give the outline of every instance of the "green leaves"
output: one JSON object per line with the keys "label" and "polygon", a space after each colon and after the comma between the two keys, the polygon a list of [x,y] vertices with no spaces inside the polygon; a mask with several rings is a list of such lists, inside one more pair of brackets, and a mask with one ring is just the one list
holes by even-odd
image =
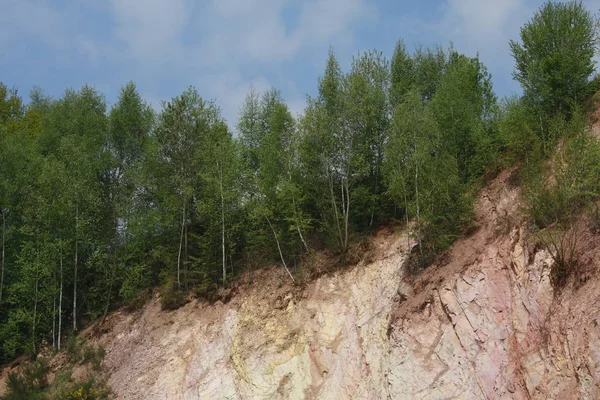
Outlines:
{"label": "green leaves", "polygon": [[206,297],[244,270],[279,262],[293,281],[291,265],[322,244],[343,254],[355,239],[394,219],[401,219],[411,228],[419,244],[418,268],[427,265],[459,235],[471,216],[472,194],[493,163],[503,166],[523,161],[525,171],[540,166],[535,162],[552,153],[554,140],[570,132],[566,164],[557,164],[557,193],[540,190],[535,205],[545,204],[545,196],[558,207],[539,207],[538,220],[555,218],[565,204],[583,204],[598,194],[597,149],[579,138],[586,121],[577,112],[577,105],[587,93],[596,43],[596,22],[579,2],[557,3],[548,2],[521,31],[522,43],[510,42],[516,64],[515,76],[524,87],[524,98],[507,99],[498,106],[489,74],[479,57],[467,57],[450,48],[419,48],[410,52],[400,40],[390,61],[379,51],[359,52],[345,71],[331,49],[317,84],[318,95],[308,98],[303,115],[295,120],[279,91],[272,89],[260,94],[252,88],[244,102],[237,127],[238,136],[233,135],[215,102],[204,100],[193,86],[164,104],[157,116],[131,83],[126,84],[108,113],[104,97],[90,86],[66,91],[60,99],[50,99],[36,88],[26,106],[16,91],[0,84],[0,202],[4,280],[0,287],[0,359],[35,347],[41,338],[56,340],[65,333],[60,324],[105,315],[113,306],[135,302],[148,286],[160,286],[165,307],[177,307],[186,301],[186,289]]}
{"label": "green leaves", "polygon": [[441,133],[444,137],[443,141],[447,149],[456,160],[461,182],[466,183],[479,176],[487,167],[493,157],[493,144],[495,132],[494,121],[492,117],[496,112],[496,98],[491,88],[491,78],[483,64],[476,58],[470,58],[452,51],[446,72],[440,80],[432,100],[433,111]]}
{"label": "green leaves", "polygon": [[510,48],[515,61],[514,77],[522,85],[526,101],[548,117],[561,112],[568,113],[589,94],[589,79],[595,68],[594,56],[598,43],[598,22],[580,1],[558,2],[558,3],[547,1],[529,22],[521,28],[521,42],[510,41]]}

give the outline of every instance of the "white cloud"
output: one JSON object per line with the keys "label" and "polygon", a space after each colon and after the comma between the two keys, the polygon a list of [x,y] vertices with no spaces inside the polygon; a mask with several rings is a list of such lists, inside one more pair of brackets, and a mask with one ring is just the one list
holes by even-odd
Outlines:
{"label": "white cloud", "polygon": [[531,15],[528,4],[525,0],[500,0],[496,1],[464,0],[447,0],[443,8],[443,16],[438,27],[439,32],[459,45],[461,50],[473,53],[479,52],[488,56],[498,55],[506,59],[504,52],[508,47],[509,40],[518,36],[519,28]]}
{"label": "white cloud", "polygon": [[291,113],[294,117],[296,117],[303,114],[306,106],[306,100],[303,98],[295,98],[291,99],[288,99],[287,104]]}
{"label": "white cloud", "polygon": [[19,41],[23,40],[23,36],[41,41],[52,46],[62,46],[64,39],[64,33],[63,29],[66,22],[63,15],[50,4],[46,1],[38,0],[10,0],[2,5],[3,10],[0,14],[0,31],[3,33],[0,36],[0,43],[4,45],[10,41]]}
{"label": "white cloud", "polygon": [[79,46],[81,52],[86,55],[90,62],[94,64],[97,62],[100,55],[100,52],[95,42],[92,40],[81,34],[77,35],[77,39]]}
{"label": "white cloud", "polygon": [[182,34],[188,22],[190,10],[190,4],[184,0],[172,0],[168,1],[158,0],[110,0],[110,6],[116,22],[114,33],[115,37],[125,43],[128,55],[141,61],[150,61],[161,64],[182,46]]}
{"label": "white cloud", "polygon": [[[446,0],[441,8],[442,16],[440,20],[434,24],[438,37],[453,41],[459,51],[474,55],[479,52],[481,58],[491,71],[499,88],[508,94],[508,89],[517,90],[519,86],[510,78],[514,65],[510,52],[509,43],[510,39],[519,41],[520,28],[531,19],[535,12],[544,4],[545,0],[502,0],[492,1],[470,0]],[[600,0],[588,0],[583,2],[588,10],[595,14],[600,7]]]}
{"label": "white cloud", "polygon": [[[246,1],[236,0],[213,0],[197,22],[202,27],[201,32],[205,32],[207,36],[201,43],[205,63],[212,65],[228,62],[254,63],[264,65],[288,61],[294,58],[300,51],[317,46],[328,46],[333,39],[342,37],[352,39],[351,25],[359,19],[373,16],[373,9],[363,0],[250,0]],[[284,15],[285,7],[296,7],[299,13],[294,29],[288,29]]]}
{"label": "white cloud", "polygon": [[238,119],[240,110],[247,94],[250,90],[251,86],[259,92],[267,91],[272,86],[267,79],[263,77],[259,77],[252,79],[244,79],[238,71],[234,69],[211,75],[205,76],[199,83],[198,87],[202,88],[201,94],[205,99],[215,100],[216,104],[222,109],[223,116],[230,124],[230,128],[234,130]]}
{"label": "white cloud", "polygon": [[[287,67],[297,61],[318,59],[319,67],[329,44],[351,45],[354,39],[353,23],[375,17],[375,8],[366,0],[208,0],[201,2],[190,0],[111,0],[101,3],[90,0],[80,0],[76,3],[57,4],[49,0],[4,0],[0,20],[0,64],[9,59],[8,51],[26,53],[25,47],[18,45],[27,39],[42,44],[61,60],[55,65],[68,70],[75,61],[88,60],[93,67],[107,68],[118,73],[112,79],[124,82],[134,78],[157,109],[162,95],[172,96],[189,84],[194,84],[204,98],[217,100],[229,122],[235,123],[239,109],[250,84],[261,90],[274,86],[282,89],[294,112],[301,111],[305,88],[298,89],[285,72]],[[165,82],[169,82],[169,90],[164,89]],[[116,86],[108,92],[118,92]]]}
{"label": "white cloud", "polygon": [[[373,8],[367,5],[366,0],[212,0],[196,6],[187,0],[175,0],[168,2],[160,0],[110,0],[110,8],[115,24],[112,34],[124,47],[124,52],[116,57],[140,66],[140,74],[146,74],[149,79],[160,79],[170,74],[186,77],[186,83],[194,84],[204,98],[215,99],[226,117],[234,126],[239,110],[250,84],[254,84],[256,89],[261,90],[283,83],[269,81],[266,76],[276,76],[284,63],[294,60],[301,52],[316,48],[326,48],[335,39],[352,40],[352,23],[366,16],[373,16]],[[293,90],[294,112],[298,111],[304,95]],[[299,12],[295,21],[286,20],[285,13],[288,6]],[[93,54],[92,48],[87,42],[84,48]],[[289,29],[291,21],[294,29]],[[153,103],[156,108],[156,95]]]}

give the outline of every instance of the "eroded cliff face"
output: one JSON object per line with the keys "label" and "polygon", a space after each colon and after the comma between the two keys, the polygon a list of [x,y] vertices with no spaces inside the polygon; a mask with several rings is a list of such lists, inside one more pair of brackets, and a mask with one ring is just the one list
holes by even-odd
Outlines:
{"label": "eroded cliff face", "polygon": [[[528,249],[518,214],[518,188],[511,186],[508,170],[483,191],[477,210],[477,232],[457,242],[443,264],[433,266],[417,278],[407,277],[403,270],[410,243],[405,235],[381,233],[374,240],[373,256],[353,268],[323,276],[299,290],[289,287],[282,271],[264,271],[254,276],[254,284],[247,286],[227,303],[205,304],[195,301],[174,312],[163,313],[156,298],[137,314],[114,313],[108,321],[109,330],[99,339],[106,346],[105,366],[111,375],[109,383],[120,399],[421,399],[471,398],[540,399],[600,398],[600,282],[596,276],[568,285],[557,294],[550,281],[551,258],[544,251]],[[597,267],[597,251],[593,245],[585,251],[587,264]]]}

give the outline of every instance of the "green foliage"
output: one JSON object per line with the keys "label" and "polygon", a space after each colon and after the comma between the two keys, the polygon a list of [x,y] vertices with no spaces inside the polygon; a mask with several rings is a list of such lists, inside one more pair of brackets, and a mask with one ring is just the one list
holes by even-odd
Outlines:
{"label": "green foliage", "polygon": [[97,382],[94,378],[90,378],[88,381],[74,384],[65,395],[64,400],[103,400],[111,398],[112,391],[107,386],[105,382]]}
{"label": "green foliage", "polygon": [[513,96],[509,98],[504,99],[500,107],[500,113],[498,130],[499,142],[499,147],[503,154],[504,162],[506,166],[512,165],[520,160],[524,161],[526,166],[541,156],[542,143],[536,127],[535,119],[521,99]]}
{"label": "green foliage", "polygon": [[398,204],[404,207],[406,219],[414,218],[416,224],[413,232],[418,243],[418,257],[414,269],[419,270],[431,263],[436,255],[447,248],[455,237],[460,233],[469,213],[469,202],[464,194],[466,187],[461,183],[457,163],[451,151],[447,152],[448,146],[443,147],[444,137],[441,133],[429,105],[422,103],[419,92],[414,90],[407,94],[404,103],[397,106],[392,117],[391,135],[386,147],[386,160],[385,169],[388,193]]}
{"label": "green foliage", "polygon": [[129,266],[124,272],[124,276],[119,293],[119,294],[126,304],[130,305],[134,303],[142,297],[143,297],[143,291],[151,286],[152,281],[151,270],[147,264],[143,263],[136,263]]}
{"label": "green foliage", "polygon": [[64,349],[68,357],[70,362],[77,363],[81,360],[82,356],[82,348],[84,344],[84,339],[78,337],[74,335],[70,335],[66,341]]}
{"label": "green foliage", "polygon": [[521,28],[521,42],[510,41],[510,45],[516,68],[514,76],[523,86],[525,101],[546,116],[551,116],[561,113],[569,114],[573,107],[582,102],[587,96],[591,95],[589,81],[595,66],[594,57],[598,42],[598,28],[597,21],[583,5],[581,1],[555,2],[548,1],[538,11],[531,20]]}
{"label": "green foliage", "polygon": [[586,206],[600,196],[600,182],[598,178],[600,171],[600,146],[595,138],[589,136],[582,125],[580,118],[576,117],[568,121],[558,118],[553,121],[550,127],[558,136],[567,139],[564,149],[559,149],[551,161],[551,170],[543,159],[523,171],[525,186],[525,197],[528,211],[534,223],[539,229],[555,224],[569,224],[582,210]]}
{"label": "green foliage", "polygon": [[[214,102],[204,100],[193,86],[164,104],[156,116],[131,82],[123,87],[110,111],[102,94],[87,85],[52,100],[36,87],[26,104],[16,91],[0,83],[0,362],[24,353],[36,354],[43,339],[57,348],[65,346],[75,363],[87,360],[98,366],[102,350],[64,339],[83,324],[103,316],[120,305],[142,305],[154,287],[159,287],[163,309],[175,309],[186,302],[190,293],[209,298],[243,271],[280,263],[291,280],[310,275],[291,267],[299,259],[311,259],[313,248],[329,248],[345,259],[356,259],[352,244],[388,221],[400,219],[412,229],[415,240],[413,271],[418,272],[432,262],[470,225],[474,195],[484,179],[504,167],[519,166],[527,210],[538,229],[550,226],[562,231],[599,196],[600,154],[597,143],[586,135],[587,119],[581,112],[583,100],[599,82],[589,83],[596,43],[596,22],[579,2],[547,3],[521,31],[521,43],[510,42],[516,65],[515,78],[523,85],[524,95],[497,102],[488,71],[478,57],[468,57],[451,48],[418,48],[412,52],[399,40],[390,61],[377,50],[357,54],[345,71],[331,49],[315,97],[309,97],[303,115],[296,119],[276,88],[259,93],[252,89],[242,106],[235,136]],[[588,218],[594,227],[597,212],[592,207]],[[597,107],[597,94],[587,105]]]}
{"label": "green foliage", "polygon": [[106,354],[105,348],[101,345],[93,346],[95,345],[85,345],[83,349],[83,358],[82,362],[87,363],[91,363],[94,370],[99,371],[101,368],[101,364]]}
{"label": "green foliage", "polygon": [[433,111],[441,133],[444,137],[442,141],[448,145],[448,150],[456,160],[461,181],[465,183],[471,181],[481,175],[489,165],[494,156],[496,127],[494,118],[496,111],[496,98],[492,90],[491,77],[482,63],[476,58],[469,58],[452,51],[446,73],[440,78],[437,89],[432,99]]}
{"label": "green foliage", "polygon": [[21,367],[19,372],[12,372],[8,374],[6,385],[7,393],[0,398],[3,400],[40,400],[48,398],[44,394],[44,390],[48,387],[47,376],[48,368],[47,363],[43,360],[39,360],[27,364]]}
{"label": "green foliage", "polygon": [[591,232],[596,234],[600,233],[600,205],[598,202],[594,202],[589,209],[588,213],[588,217],[586,223]]}
{"label": "green foliage", "polygon": [[101,345],[96,345],[87,343],[84,338],[72,335],[66,340],[64,348],[70,363],[75,364],[84,363],[91,363],[94,370],[99,371],[101,368],[101,363],[105,355],[105,348]]}
{"label": "green foliage", "polygon": [[[93,378],[83,382],[72,382],[71,375],[68,371],[57,372],[52,385],[48,385],[47,375],[49,371],[46,360],[37,360],[37,361],[25,364],[20,367],[18,373],[9,373],[7,379],[6,394],[0,397],[3,400],[64,400],[68,399],[95,400],[102,400],[109,399],[112,393],[105,381],[99,381]],[[96,352],[93,357],[100,357]]]}
{"label": "green foliage", "polygon": [[570,226],[566,227],[555,227],[549,228],[538,233],[539,242],[550,254],[554,262],[552,266],[551,276],[553,284],[557,287],[561,286],[566,282],[566,278],[577,268],[578,259],[577,256],[580,234],[577,230],[576,226]]}
{"label": "green foliage", "polygon": [[176,281],[171,277],[165,279],[166,280],[160,288],[160,296],[161,308],[164,310],[173,310],[178,308],[184,305],[187,301],[187,297],[185,292],[179,288]]}
{"label": "green foliage", "polygon": [[401,40],[397,42],[391,61],[390,72],[390,104],[392,108],[394,108],[403,101],[404,96],[406,95],[411,88],[414,82],[414,64],[410,55],[407,51],[404,42]]}

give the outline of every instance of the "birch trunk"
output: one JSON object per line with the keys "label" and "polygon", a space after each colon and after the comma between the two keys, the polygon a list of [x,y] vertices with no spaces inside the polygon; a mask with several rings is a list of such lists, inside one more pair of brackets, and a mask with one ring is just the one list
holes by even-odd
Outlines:
{"label": "birch trunk", "polygon": [[177,280],[178,288],[179,290],[181,286],[180,279],[180,272],[181,258],[183,242],[184,231],[185,221],[185,201],[184,204],[182,214],[182,223],[180,240],[178,256],[177,265]]}
{"label": "birch trunk", "polygon": [[[298,215],[297,208],[294,195],[292,195],[292,202],[294,215],[294,219],[296,224],[296,228],[300,238],[307,252],[310,253],[310,251],[307,244],[301,231],[300,226]],[[291,184],[292,180],[290,172],[288,172],[288,179]]]}
{"label": "birch trunk", "polygon": [[188,249],[188,228],[187,224],[184,224],[184,238],[183,259],[183,263],[185,275],[185,283],[184,281],[185,290],[188,290],[189,280],[189,276]]}
{"label": "birch trunk", "polygon": [[6,217],[5,215],[6,211],[0,209],[0,213],[2,216],[2,245],[1,256],[0,263],[1,261],[0,276],[0,306],[2,302],[3,292],[4,277],[5,263],[5,246],[6,224]]}
{"label": "birch trunk", "polygon": [[418,237],[419,249],[421,255],[422,253],[421,230],[420,217],[420,210],[419,187],[419,163],[418,156],[417,143],[416,133],[413,128],[413,138],[415,146],[415,153],[417,157],[415,160],[415,185],[416,207],[416,215],[417,223]]}
{"label": "birch trunk", "polygon": [[[53,299],[53,308],[52,321],[53,319],[52,326],[52,346],[55,350],[56,346],[56,292],[54,292]],[[54,285],[56,285],[56,275],[54,275]],[[54,289],[56,289],[56,286],[54,286]]]}
{"label": "birch trunk", "polygon": [[345,186],[346,190],[346,203],[344,219],[345,228],[344,237],[344,250],[348,250],[348,240],[349,218],[350,204],[349,185],[347,177]]}
{"label": "birch trunk", "polygon": [[61,345],[61,338],[62,316],[62,308],[63,286],[63,262],[62,243],[61,239],[60,248],[60,289],[59,294],[58,317],[58,329],[57,346],[57,350],[60,351]]}
{"label": "birch trunk", "polygon": [[335,198],[333,186],[333,179],[331,175],[331,171],[329,168],[328,173],[330,191],[332,206],[334,213],[335,225],[337,229],[340,244],[343,248],[343,240],[341,228],[339,223],[339,219],[336,201]]}
{"label": "birch trunk", "polygon": [[37,310],[38,294],[38,290],[39,280],[38,271],[36,271],[35,291],[34,310],[33,314],[32,331],[32,340],[33,354],[35,355],[37,352],[35,334],[36,328]]}
{"label": "birch trunk", "polygon": [[78,201],[76,206],[75,227],[75,244],[74,267],[74,276],[73,299],[73,331],[77,331],[77,284],[78,262],[78,222],[79,214]]}
{"label": "birch trunk", "polygon": [[301,231],[295,203],[295,199],[293,197],[294,217],[294,218],[296,222],[296,228],[300,238],[307,252],[310,253],[309,247],[308,246]]}
{"label": "birch trunk", "polygon": [[108,285],[107,301],[106,302],[104,311],[102,319],[102,322],[104,322],[108,313],[110,302],[112,289],[114,278],[116,274],[117,264],[117,260],[116,247],[113,256],[113,267],[111,272],[109,269],[107,278],[109,282]]}
{"label": "birch trunk", "polygon": [[223,283],[227,282],[226,281],[226,263],[225,240],[225,216],[224,209],[223,176],[223,172],[220,163],[217,163],[217,166],[219,174],[220,193],[221,205],[221,216],[222,230],[221,234],[222,256],[222,261]]}
{"label": "birch trunk", "polygon": [[270,218],[266,217],[268,223],[271,228],[275,238],[279,252],[282,263],[286,271],[294,283],[296,281],[295,280],[290,272],[284,259],[276,231],[271,223]]}

